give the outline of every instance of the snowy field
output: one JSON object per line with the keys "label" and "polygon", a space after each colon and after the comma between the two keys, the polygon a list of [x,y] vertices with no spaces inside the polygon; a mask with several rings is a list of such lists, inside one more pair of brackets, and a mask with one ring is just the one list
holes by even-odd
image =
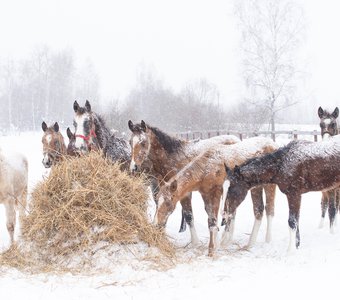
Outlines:
{"label": "snowy field", "polygon": [[[0,297],[7,300],[14,299],[131,299],[204,299],[208,297],[231,299],[299,299],[337,297],[340,271],[340,223],[334,235],[330,234],[327,221],[323,229],[318,229],[320,218],[320,204],[321,192],[303,194],[300,222],[301,248],[292,254],[287,255],[289,233],[287,224],[288,214],[287,199],[277,190],[275,215],[273,226],[273,241],[269,244],[265,244],[265,217],[262,225],[257,242],[253,248],[248,250],[244,249],[250,234],[253,221],[252,207],[249,196],[241,205],[237,213],[235,229],[234,243],[226,249],[218,249],[215,259],[207,257],[208,232],[207,225],[207,217],[199,193],[194,193],[193,205],[196,228],[202,245],[193,249],[189,244],[189,232],[178,233],[180,222],[180,207],[171,215],[168,222],[167,230],[179,247],[178,253],[182,261],[175,267],[165,271],[151,269],[144,263],[136,264],[130,263],[130,256],[122,257],[122,262],[113,268],[111,273],[90,276],[66,274],[62,275],[45,274],[41,275],[28,275],[17,271],[0,268]],[[42,158],[41,133],[31,133],[7,137],[0,137],[0,144],[2,148],[18,150],[26,154],[29,160],[29,186],[31,190],[46,172],[41,163]],[[6,250],[9,240],[5,224],[4,208],[0,205],[0,251]]]}

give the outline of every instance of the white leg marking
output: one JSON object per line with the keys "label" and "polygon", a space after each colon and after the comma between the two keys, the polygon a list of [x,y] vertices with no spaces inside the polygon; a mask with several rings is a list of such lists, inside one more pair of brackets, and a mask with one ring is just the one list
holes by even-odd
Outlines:
{"label": "white leg marking", "polygon": [[273,216],[268,215],[267,218],[267,225],[266,240],[264,240],[268,243],[270,243],[272,240],[272,226]]}
{"label": "white leg marking", "polygon": [[325,218],[321,217],[320,222],[318,228],[321,229],[324,227]]}
{"label": "white leg marking", "polygon": [[337,216],[338,212],[337,211],[335,217],[334,222],[334,226],[338,226],[337,225],[338,221],[337,223],[338,217]]}
{"label": "white leg marking", "polygon": [[248,247],[252,247],[256,242],[258,234],[261,224],[262,220],[255,219],[251,235],[249,239],[248,246]]}
{"label": "white leg marking", "polygon": [[193,224],[192,226],[190,226],[191,243],[194,246],[198,246],[199,244],[199,239],[195,228]]}
{"label": "white leg marking", "polygon": [[223,232],[220,244],[222,246],[227,246],[232,242],[233,238],[235,223],[235,219],[232,219],[230,225],[229,230],[224,230],[224,232]]}
{"label": "white leg marking", "polygon": [[289,240],[289,244],[287,252],[290,253],[294,253],[296,250],[296,230],[294,230],[289,227],[290,236]]}

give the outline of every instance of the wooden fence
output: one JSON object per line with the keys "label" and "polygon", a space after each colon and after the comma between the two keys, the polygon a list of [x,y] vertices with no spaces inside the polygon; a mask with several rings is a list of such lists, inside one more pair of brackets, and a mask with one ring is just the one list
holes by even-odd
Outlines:
{"label": "wooden fence", "polygon": [[320,131],[315,130],[311,131],[291,130],[265,131],[253,131],[255,132],[247,131],[220,130],[214,130],[210,131],[200,131],[184,132],[176,133],[176,136],[186,140],[201,139],[209,138],[215,136],[223,135],[228,134],[237,136],[241,139],[257,136],[269,136],[275,141],[277,137],[279,137],[298,140],[296,139],[301,138],[307,139],[306,138],[307,135],[308,139],[313,139],[314,141],[318,141],[318,137],[322,138]]}

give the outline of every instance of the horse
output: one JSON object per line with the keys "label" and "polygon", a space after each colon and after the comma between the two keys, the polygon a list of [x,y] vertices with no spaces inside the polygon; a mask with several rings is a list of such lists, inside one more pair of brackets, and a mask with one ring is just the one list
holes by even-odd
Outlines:
{"label": "horse", "polygon": [[[227,177],[224,165],[225,164],[231,168],[245,161],[249,158],[276,150],[278,147],[271,139],[260,137],[256,137],[247,139],[241,142],[231,145],[218,145],[197,156],[166,183],[160,189],[158,196],[158,205],[154,220],[154,224],[164,228],[168,218],[175,208],[177,203],[186,194],[193,191],[199,191],[204,201],[206,211],[208,215],[208,226],[210,233],[209,250],[208,255],[213,257],[216,246],[216,237],[218,229],[217,225],[218,213],[221,198],[223,191],[223,185]],[[254,223],[254,228],[250,239],[251,243],[255,242],[262,217],[264,208],[261,189],[261,196],[254,198],[254,211],[257,222]],[[267,211],[273,214],[274,208],[275,186],[270,185],[266,187],[267,189]]]}
{"label": "horse", "polygon": [[67,152],[66,150],[67,155],[72,156],[78,156],[78,153],[75,144],[76,139],[75,134],[71,132],[70,128],[68,127],[66,131],[69,141],[67,148]]}
{"label": "horse", "polygon": [[[262,184],[277,184],[281,192],[287,196],[289,211],[288,226],[289,224],[290,238],[288,252],[292,251],[300,246],[299,220],[301,199],[301,194],[313,191],[327,191],[339,187],[340,183],[340,137],[336,136],[328,140],[319,142],[299,141],[294,141],[285,146],[280,148],[273,153],[249,160],[240,166],[235,166],[232,171],[227,165],[226,169],[230,183],[227,195],[228,200],[227,219],[227,226],[229,226],[230,222],[237,207],[244,199],[248,190]],[[295,241],[295,248],[293,245]]]}
{"label": "horse", "polygon": [[75,141],[74,145],[76,150],[80,153],[84,154],[92,150],[103,150],[104,156],[115,162],[121,163],[121,169],[127,170],[130,162],[131,150],[128,142],[123,139],[119,138],[112,134],[106,125],[104,119],[98,114],[91,110],[91,106],[88,100],[86,100],[85,107],[80,107],[77,101],[74,102],[73,107],[75,114],[73,123],[75,128]]}
{"label": "horse", "polygon": [[28,176],[28,162],[26,157],[22,154],[11,152],[10,154],[4,153],[0,148],[0,203],[4,204],[6,212],[6,217],[7,219],[6,224],[10,239],[10,244],[13,245],[14,241],[14,233],[16,222],[16,209],[18,209],[20,222],[25,215],[26,211]]}
{"label": "horse", "polygon": [[[150,176],[156,179],[160,187],[195,157],[202,152],[218,144],[233,144],[240,141],[237,137],[229,135],[218,136],[203,140],[185,141],[172,136],[155,127],[148,125],[142,120],[140,124],[135,124],[129,119],[128,126],[132,133],[130,140],[132,150],[131,155],[130,171],[133,173],[141,169],[146,162],[151,164],[150,172]],[[182,220],[180,230],[182,233],[186,228],[186,223],[189,225],[192,244],[198,244],[199,242],[194,224],[191,201],[191,193],[187,193],[181,200],[182,210]]]}
{"label": "horse", "polygon": [[[340,199],[340,190],[335,189],[328,191],[322,193],[321,204],[321,220],[318,228],[322,228],[324,224],[325,216],[327,209],[328,209],[329,218],[330,222],[330,232],[334,234],[334,225],[336,220],[336,216],[339,211]],[[320,119],[321,135],[323,140],[327,139],[331,136],[339,134],[338,124],[337,123],[337,119],[340,111],[337,106],[332,113],[322,109],[320,106],[318,110],[318,115]]]}
{"label": "horse", "polygon": [[59,162],[62,158],[67,152],[67,149],[62,135],[60,132],[58,123],[56,121],[53,126],[48,127],[47,125],[43,120],[42,125],[42,129],[44,133],[42,138],[43,150],[43,158],[42,162],[45,168],[49,168],[53,165]]}
{"label": "horse", "polygon": [[46,123],[42,121],[42,129],[44,133],[42,138],[43,150],[43,160],[42,162],[45,168],[49,168],[53,165],[57,164],[63,157],[68,156],[77,156],[75,145],[75,137],[68,126],[66,131],[69,139],[69,142],[67,146],[65,145],[64,138],[59,129],[58,123],[56,121],[53,126],[48,127]]}

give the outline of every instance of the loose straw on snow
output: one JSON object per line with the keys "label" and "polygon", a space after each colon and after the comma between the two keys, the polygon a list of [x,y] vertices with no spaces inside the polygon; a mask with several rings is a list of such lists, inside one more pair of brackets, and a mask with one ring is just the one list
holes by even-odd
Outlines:
{"label": "loose straw on snow", "polygon": [[[158,248],[164,257],[174,257],[174,248],[165,235],[151,224],[147,215],[147,204],[149,196],[142,177],[131,177],[125,172],[120,171],[120,166],[104,159],[100,153],[94,153],[78,158],[66,158],[51,170],[50,175],[42,182],[37,185],[32,193],[28,215],[22,222],[22,234],[19,247],[15,247],[0,256],[0,264],[25,269],[38,265],[40,270],[62,269],[67,266],[66,262],[75,258],[79,260],[79,253],[90,253],[95,246],[102,242],[110,244],[128,244],[142,241],[148,245]],[[86,263],[78,262],[78,266]]]}

